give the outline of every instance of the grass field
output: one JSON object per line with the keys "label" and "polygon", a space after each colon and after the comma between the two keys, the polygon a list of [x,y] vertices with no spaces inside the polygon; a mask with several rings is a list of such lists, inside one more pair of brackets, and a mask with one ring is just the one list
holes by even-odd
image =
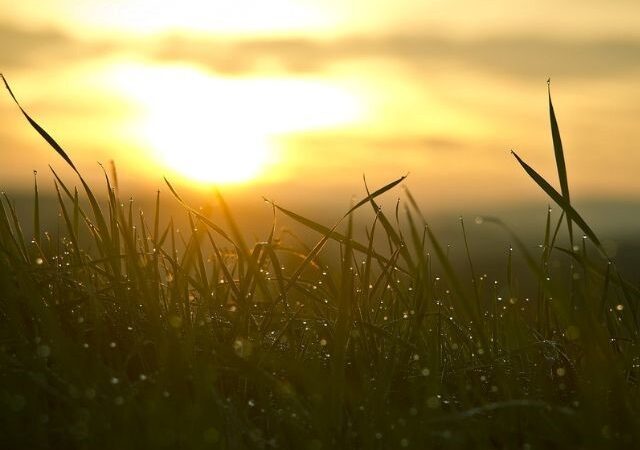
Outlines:
{"label": "grass field", "polygon": [[[530,248],[504,229],[514,248],[505,254],[503,277],[489,278],[469,250],[464,221],[459,225],[466,263],[454,263],[407,191],[395,211],[379,209],[378,197],[402,184],[403,178],[371,191],[336,223],[324,226],[272,202],[275,226],[260,242],[248,243],[233,217],[233,209],[219,196],[221,216],[213,218],[186,204],[171,184],[167,184],[191,226],[179,230],[164,213],[159,198],[153,211],[138,212],[130,201],[123,202],[109,176],[99,194],[83,180],[67,153],[23,110],[27,121],[78,174],[79,190],[55,174],[61,225],[55,230],[42,230],[37,182],[33,197],[32,234],[25,235],[11,199],[3,197],[0,220],[0,447],[9,449],[272,448],[288,449],[501,448],[509,449],[638,448],[640,439],[638,287],[623,279],[594,232],[571,205],[562,143],[550,100],[551,128],[561,190],[557,191],[514,153],[526,173],[559,207],[560,215],[548,213],[539,248]],[[275,218],[298,223],[318,235],[315,241],[303,242],[277,228]],[[364,210],[373,211],[364,239],[356,240],[354,218]],[[514,259],[523,260],[527,269],[515,269]],[[502,226],[496,219],[476,219]]]}

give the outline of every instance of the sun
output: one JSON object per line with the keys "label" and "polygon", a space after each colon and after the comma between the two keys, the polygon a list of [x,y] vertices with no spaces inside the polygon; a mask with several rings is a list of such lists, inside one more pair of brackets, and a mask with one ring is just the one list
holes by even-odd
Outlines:
{"label": "sun", "polygon": [[139,109],[139,119],[130,125],[132,132],[142,144],[170,173],[179,174],[195,182],[210,184],[230,184],[247,182],[261,175],[269,163],[273,163],[275,154],[269,130],[260,124],[254,123],[244,109],[243,99],[235,97],[228,87],[194,68],[188,67],[154,67],[127,64],[110,71],[108,77]]}
{"label": "sun", "polygon": [[150,110],[143,121],[140,131],[148,144],[159,157],[166,167],[194,181],[204,183],[230,184],[249,181],[261,175],[267,164],[271,161],[274,154],[271,140],[266,131],[248,125],[242,126],[238,118],[217,116],[212,109],[205,107],[193,109],[193,102],[188,105],[173,101],[168,105]]}
{"label": "sun", "polygon": [[322,80],[275,78],[231,78],[219,77],[190,66],[151,66],[129,63],[111,69],[106,76],[140,111],[132,132],[166,168],[196,182],[212,184],[244,183],[261,178],[278,178],[272,175],[281,164],[277,143],[279,138],[288,134],[335,127],[354,122],[361,118],[365,109],[360,98],[347,88]]}
{"label": "sun", "polygon": [[222,123],[218,129],[215,124],[208,124],[203,121],[192,122],[176,128],[175,117],[151,116],[147,123],[147,134],[149,143],[158,153],[168,167],[195,181],[206,183],[237,183],[249,181],[259,176],[272,153],[272,147],[268,136],[227,128]]}

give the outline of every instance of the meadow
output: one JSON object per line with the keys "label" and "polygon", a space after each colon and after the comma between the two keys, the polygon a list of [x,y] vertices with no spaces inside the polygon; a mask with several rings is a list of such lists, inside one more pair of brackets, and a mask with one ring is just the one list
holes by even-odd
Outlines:
{"label": "meadow", "polygon": [[[640,444],[639,287],[624,278],[594,231],[572,206],[561,140],[550,96],[550,123],[560,191],[514,153],[525,174],[549,196],[559,214],[548,209],[539,247],[530,247],[497,218],[477,218],[476,222],[503,228],[509,247],[500,277],[489,276],[470,250],[465,220],[458,222],[463,260],[451,258],[447,244],[438,239],[407,188],[394,209],[381,209],[378,198],[401,187],[404,177],[370,190],[335,222],[326,226],[267,199],[274,217],[271,229],[260,241],[249,242],[223,197],[218,195],[219,217],[188,204],[168,179],[171,201],[181,205],[187,227],[179,227],[165,213],[159,195],[152,211],[138,211],[106,171],[103,187],[89,187],[67,153],[19,104],[5,80],[5,86],[32,127],[76,173],[77,180],[64,180],[53,171],[59,213],[57,229],[44,229],[37,178],[28,233],[8,194],[2,197],[0,217],[0,448],[110,449],[147,448],[295,449],[506,448],[528,449],[635,448]],[[317,237],[300,239],[278,225],[287,220]],[[368,222],[357,231],[363,216]]]}

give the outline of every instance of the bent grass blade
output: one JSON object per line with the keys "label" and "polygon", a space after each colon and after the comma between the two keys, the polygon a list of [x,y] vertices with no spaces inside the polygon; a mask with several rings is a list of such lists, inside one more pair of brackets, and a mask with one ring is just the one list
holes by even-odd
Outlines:
{"label": "bent grass blade", "polygon": [[525,171],[552,200],[565,211],[568,220],[573,220],[605,256],[606,254],[597,236],[585,221],[579,214],[570,204],[567,199],[554,188],[540,175],[531,167],[527,164],[512,150],[512,154]]}

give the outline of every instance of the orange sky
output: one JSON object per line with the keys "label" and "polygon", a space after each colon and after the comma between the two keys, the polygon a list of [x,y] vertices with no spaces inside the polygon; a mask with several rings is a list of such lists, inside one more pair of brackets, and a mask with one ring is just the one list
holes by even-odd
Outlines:
{"label": "orange sky", "polygon": [[[158,187],[164,175],[183,183],[214,181],[218,183],[243,182],[237,188],[284,197],[323,193],[347,198],[362,191],[361,174],[380,184],[409,172],[411,189],[437,203],[490,204],[542,197],[508,154],[512,148],[547,176],[554,176],[546,100],[546,78],[550,75],[575,198],[637,198],[640,186],[636,171],[639,166],[640,118],[640,34],[636,25],[640,4],[636,1],[570,0],[559,3],[546,0],[535,2],[449,0],[419,1],[185,1],[168,4],[152,1],[60,0],[11,2],[0,0],[0,67],[28,111],[62,143],[87,176],[97,180],[101,173],[95,163],[116,160],[123,183]],[[31,183],[31,171],[64,166],[28,126],[6,94],[0,97],[0,149],[4,163],[0,169],[1,188],[7,190]]]}

